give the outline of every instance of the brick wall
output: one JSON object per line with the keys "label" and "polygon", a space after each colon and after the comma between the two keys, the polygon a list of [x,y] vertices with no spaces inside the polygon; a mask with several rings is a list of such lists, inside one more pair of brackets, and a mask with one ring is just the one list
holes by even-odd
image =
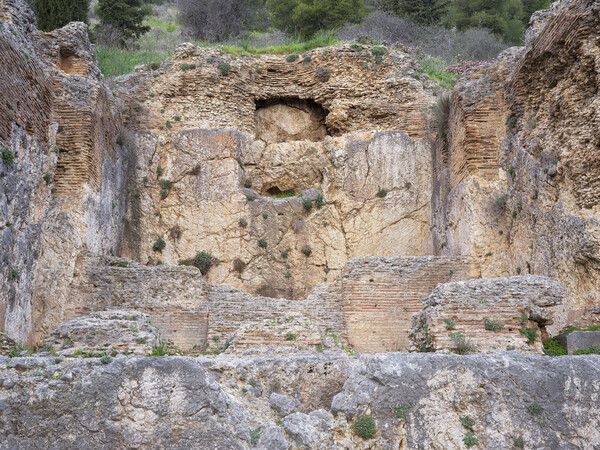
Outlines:
{"label": "brick wall", "polygon": [[346,325],[347,339],[359,351],[368,353],[402,350],[406,350],[411,346],[408,338],[413,313],[420,311],[423,305],[423,301],[439,283],[478,277],[477,267],[466,258],[458,257],[394,257],[390,258],[376,257],[363,257],[353,259],[344,269],[340,278],[329,290],[329,298],[340,305]]}
{"label": "brick wall", "polygon": [[0,33],[0,92],[2,93],[0,101],[0,142],[10,143],[12,124],[16,123],[27,130],[28,134],[35,135],[40,143],[47,143],[52,100],[51,82],[45,75],[40,65],[27,52],[19,50],[17,41],[12,35]]}

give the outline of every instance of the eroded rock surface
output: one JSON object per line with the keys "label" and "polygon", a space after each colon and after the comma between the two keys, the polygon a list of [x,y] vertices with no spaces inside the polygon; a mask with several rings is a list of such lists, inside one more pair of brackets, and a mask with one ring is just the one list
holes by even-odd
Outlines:
{"label": "eroded rock surface", "polygon": [[[492,355],[465,356],[434,354],[384,354],[333,360],[327,356],[245,359],[232,357],[206,358],[166,357],[158,358],[120,357],[107,364],[101,364],[98,358],[0,358],[0,403],[3,413],[0,420],[1,448],[135,448],[140,446],[222,448],[417,448],[464,448],[463,439],[467,431],[459,420],[467,415],[473,422],[472,428],[481,448],[512,448],[515,439],[522,438],[526,447],[588,448],[600,439],[597,410],[599,391],[600,356],[560,357],[525,356],[509,352]],[[298,395],[302,411],[292,412],[279,419],[282,409],[269,403],[275,389],[290,398]],[[360,414],[374,417],[376,435],[368,441],[358,437],[353,425]],[[346,382],[331,386],[329,375],[315,372],[315,368],[329,365],[338,371],[334,378]],[[328,397],[314,389],[333,388],[326,403],[314,402]],[[313,383],[301,379],[313,372]],[[273,375],[281,376],[279,384],[273,382]],[[251,431],[257,439],[251,444]]]}

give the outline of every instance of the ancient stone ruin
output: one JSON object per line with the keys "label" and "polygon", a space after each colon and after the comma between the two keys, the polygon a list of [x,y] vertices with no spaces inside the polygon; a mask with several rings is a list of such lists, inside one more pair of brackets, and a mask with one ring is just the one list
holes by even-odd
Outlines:
{"label": "ancient stone ruin", "polygon": [[[443,91],[408,54],[379,47],[343,44],[312,50],[296,60],[282,55],[235,57],[219,50],[182,43],[168,62],[138,66],[132,74],[106,81],[100,72],[84,24],[75,22],[51,33],[37,31],[33,12],[22,0],[0,0],[0,275],[0,448],[465,448],[471,444],[491,448],[595,448],[600,440],[600,356],[580,353],[600,353],[600,258],[598,94],[600,4],[586,0],[564,0],[533,16],[524,47],[507,49],[496,61],[465,73],[451,92],[445,138],[433,122]],[[552,357],[554,346],[560,341],[569,355]],[[360,431],[362,424],[375,430],[368,438]]]}

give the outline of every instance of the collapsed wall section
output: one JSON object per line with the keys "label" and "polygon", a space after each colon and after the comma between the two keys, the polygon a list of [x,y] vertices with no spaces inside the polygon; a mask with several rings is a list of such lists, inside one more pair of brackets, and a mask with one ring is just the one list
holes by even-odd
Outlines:
{"label": "collapsed wall section", "polygon": [[478,277],[478,267],[467,258],[425,257],[401,258],[365,257],[353,259],[344,269],[340,277],[329,289],[329,299],[340,305],[346,325],[348,341],[359,351],[368,353],[392,351],[407,351],[411,345],[409,338],[413,314],[420,311],[424,300],[438,284]]}

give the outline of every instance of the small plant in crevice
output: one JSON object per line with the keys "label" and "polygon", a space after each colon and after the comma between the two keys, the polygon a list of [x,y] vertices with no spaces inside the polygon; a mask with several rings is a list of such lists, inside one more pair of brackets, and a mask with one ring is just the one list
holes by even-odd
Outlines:
{"label": "small plant in crevice", "polygon": [[311,255],[312,251],[311,247],[309,245],[305,245],[301,248],[301,252],[307,257]]}
{"label": "small plant in crevice", "polygon": [[122,268],[127,268],[128,266],[128,262],[126,261],[122,261],[118,263],[118,266]]}
{"label": "small plant in crevice", "polygon": [[181,117],[177,115],[175,117],[174,115],[174,119],[176,122],[180,122],[181,121]]}
{"label": "small plant in crevice", "polygon": [[446,320],[445,319],[446,329],[449,330],[453,330],[456,324],[456,323],[455,319],[451,318]]}
{"label": "small plant in crevice", "polygon": [[354,428],[359,437],[365,440],[372,438],[376,433],[376,427],[374,419],[370,416],[359,416],[354,424]]}
{"label": "small plant in crevice", "polygon": [[268,215],[267,213],[263,213],[262,216],[264,220],[268,219]]}
{"label": "small plant in crevice", "polygon": [[485,330],[490,331],[496,332],[502,330],[504,327],[504,325],[498,322],[489,320],[485,322]]}
{"label": "small plant in crevice", "polygon": [[286,59],[287,62],[294,62],[298,60],[299,59],[299,55],[297,54],[291,54],[287,56]]}
{"label": "small plant in crevice", "polygon": [[462,427],[469,431],[473,431],[474,423],[473,419],[472,419],[468,416],[463,416],[465,417],[460,417],[460,420]]}
{"label": "small plant in crevice", "polygon": [[409,409],[411,408],[411,406],[403,403],[399,406],[393,406],[392,408],[393,412],[396,417],[408,422],[407,414]]}
{"label": "small plant in crevice", "polygon": [[474,349],[469,340],[464,337],[462,333],[459,331],[450,333],[450,337],[455,344],[455,348],[454,351],[459,354],[463,355],[473,351]]}
{"label": "small plant in crevice", "polygon": [[165,125],[169,130],[172,129],[172,124],[171,122],[167,120],[165,124]]}
{"label": "small plant in crevice", "polygon": [[161,189],[160,194],[161,192],[161,199],[163,200],[167,198],[172,187],[173,187],[173,183],[165,179],[160,179],[159,182]]}
{"label": "small plant in crevice", "polygon": [[261,248],[265,248],[267,247],[267,243],[266,240],[263,239],[259,239],[258,242],[259,247]]}
{"label": "small plant in crevice", "polygon": [[238,223],[239,226],[243,228],[245,228],[248,224],[247,220],[244,218],[239,218]]}
{"label": "small plant in crevice", "polygon": [[323,194],[318,194],[316,198],[315,199],[315,204],[317,209],[321,209],[323,207],[324,203],[324,198]]}
{"label": "small plant in crevice", "polygon": [[507,121],[506,122],[508,127],[511,129],[515,128],[517,124],[517,117],[512,115],[507,117]]}
{"label": "small plant in crevice", "polygon": [[103,355],[100,360],[102,364],[106,365],[111,363],[112,362],[112,358],[110,356],[106,355]]}
{"label": "small plant in crevice", "polygon": [[248,384],[253,387],[257,387],[257,383],[256,379],[252,378],[251,377],[248,381]]}
{"label": "small plant in crevice", "polygon": [[244,182],[244,187],[250,189],[252,187],[252,183],[250,179],[246,179]]}
{"label": "small plant in crevice", "polygon": [[432,125],[437,133],[437,138],[443,146],[446,146],[448,141],[448,127],[450,115],[451,103],[451,99],[450,95],[442,95],[438,100],[436,104],[432,107],[433,117]]}
{"label": "small plant in crevice", "polygon": [[304,55],[303,58],[303,63],[308,64],[306,63],[310,63],[312,58],[311,55]]}
{"label": "small plant in crevice", "polygon": [[260,428],[255,428],[257,429],[251,430],[250,434],[251,440],[251,445],[255,445],[259,442],[260,438]]}
{"label": "small plant in crevice", "polygon": [[14,161],[14,153],[9,149],[8,148],[4,148],[1,154],[1,156],[2,160],[5,165],[11,165]]}
{"label": "small plant in crevice", "polygon": [[11,280],[14,281],[15,281],[19,279],[19,273],[16,269],[12,269],[11,272]]}
{"label": "small plant in crevice", "polygon": [[387,190],[383,189],[379,189],[379,190],[376,195],[378,196],[376,197],[382,198],[386,197],[388,193]]}
{"label": "small plant in crevice", "polygon": [[164,169],[160,166],[158,166],[156,172],[159,178],[160,177],[163,175],[164,171]]}
{"label": "small plant in crevice", "polygon": [[518,331],[526,337],[527,337],[528,341],[529,344],[533,344],[535,342],[536,338],[536,330],[533,328],[529,328],[521,327]]}
{"label": "small plant in crevice", "polygon": [[288,249],[286,250],[282,252],[281,251],[281,255],[282,259],[286,260],[287,259],[289,255],[290,249]]}
{"label": "small plant in crevice", "polygon": [[479,445],[479,443],[478,439],[474,434],[472,431],[467,431],[464,436],[463,438],[463,442],[467,448],[468,448]]}
{"label": "small plant in crevice", "polygon": [[514,447],[522,449],[525,447],[525,443],[523,438],[522,436],[518,436],[520,437],[514,439],[513,444]]}
{"label": "small plant in crevice", "polygon": [[315,350],[317,353],[321,353],[323,352],[323,348],[322,343],[321,345],[320,343],[315,345]]}
{"label": "small plant in crevice", "polygon": [[287,333],[286,338],[287,341],[296,341],[297,339],[297,335],[293,333]]}
{"label": "small plant in crevice", "polygon": [[203,275],[207,273],[213,265],[215,261],[211,254],[207,253],[206,250],[198,253],[192,258],[180,261],[178,265],[193,266],[198,268]]}
{"label": "small plant in crevice", "polygon": [[312,210],[313,204],[311,200],[307,199],[304,199],[302,203],[304,209],[308,212]]}
{"label": "small plant in crevice", "polygon": [[158,252],[162,252],[162,250],[166,247],[166,243],[162,238],[158,238],[156,242],[155,242],[153,246],[153,250]]}
{"label": "small plant in crevice", "polygon": [[528,405],[527,406],[527,410],[531,415],[536,416],[541,416],[544,410],[542,406],[538,403],[534,401]]}
{"label": "small plant in crevice", "polygon": [[248,195],[247,194],[246,199],[248,202],[252,202],[255,201],[255,197],[252,195]]}
{"label": "small plant in crevice", "polygon": [[256,69],[256,73],[261,74],[262,74],[263,70],[260,66],[259,68]]}
{"label": "small plant in crevice", "polygon": [[142,106],[139,104],[137,104],[134,106],[134,110],[137,112],[141,112],[142,110]]}
{"label": "small plant in crevice", "polygon": [[511,165],[508,170],[508,172],[511,177],[512,181],[514,181],[516,177],[516,173],[515,168]]}
{"label": "small plant in crevice", "polygon": [[51,178],[50,174],[45,174],[43,177],[43,178],[47,185],[51,183]]}

